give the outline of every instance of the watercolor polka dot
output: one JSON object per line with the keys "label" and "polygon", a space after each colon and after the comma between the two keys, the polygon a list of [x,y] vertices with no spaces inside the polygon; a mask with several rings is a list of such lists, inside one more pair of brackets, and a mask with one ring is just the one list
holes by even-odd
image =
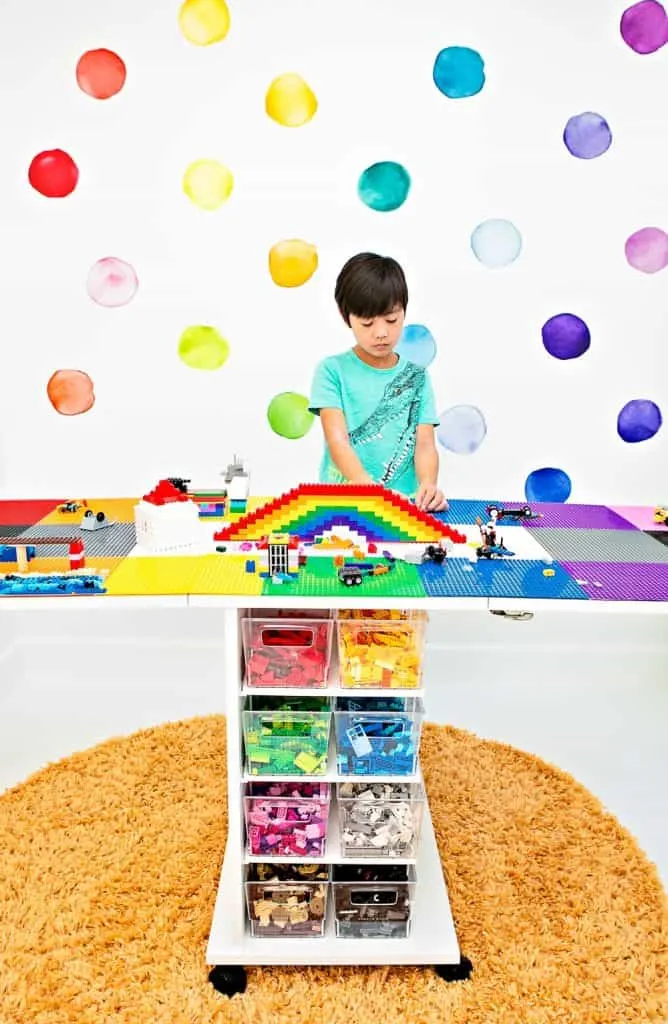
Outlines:
{"label": "watercolor polka dot", "polygon": [[450,407],[439,416],[440,424],[437,430],[437,439],[443,448],[457,454],[466,455],[474,453],[480,446],[487,433],[487,426],[482,412],[475,406],[462,404]]}
{"label": "watercolor polka dot", "polygon": [[398,209],[407,199],[411,185],[411,179],[409,173],[400,163],[386,161],[376,163],[366,168],[359,177],[357,189],[358,195],[362,202],[374,211],[383,212],[389,212]]}
{"label": "watercolor polka dot", "polygon": [[617,431],[621,439],[628,443],[638,443],[653,438],[662,426],[662,415],[660,409],[656,403],[648,399],[635,399],[626,403],[618,414],[617,425]]}
{"label": "watercolor polka dot", "polygon": [[85,413],[91,409],[95,401],[94,385],[89,375],[83,371],[75,369],[61,369],[54,372],[49,379],[46,390],[48,398],[56,412],[62,415],[69,416],[79,415]]}
{"label": "watercolor polka dot", "polygon": [[480,92],[485,84],[484,62],[480,54],[475,50],[467,47],[451,46],[441,50],[436,57],[433,69],[433,79],[436,86],[443,94],[452,99],[468,98]]}
{"label": "watercolor polka dot", "polygon": [[29,182],[36,191],[49,198],[61,198],[70,195],[76,187],[79,179],[79,171],[76,164],[70,155],[61,149],[54,149],[41,152],[34,157],[28,171]]}
{"label": "watercolor polka dot", "polygon": [[480,263],[489,268],[494,269],[508,266],[518,258],[522,249],[522,237],[519,231],[513,223],[504,219],[488,219],[477,226],[472,233],[470,241],[472,251]]}
{"label": "watercolor polka dot", "polygon": [[291,239],[278,242],[269,251],[269,272],[275,284],[281,287],[290,288],[302,286],[311,278],[318,268],[318,254],[315,246],[305,241],[298,239]]}
{"label": "watercolor polka dot", "polygon": [[584,112],[573,116],[567,121],[563,134],[563,140],[567,149],[574,157],[585,160],[597,158],[606,152],[610,148],[612,141],[612,132],[606,119],[596,112]]}
{"label": "watercolor polka dot", "polygon": [[115,257],[104,257],[96,262],[90,269],[87,280],[87,291],[91,299],[98,305],[109,308],[121,307],[128,304],[134,297],[138,288],[138,279],[134,268],[126,262]]}
{"label": "watercolor polka dot", "polygon": [[624,10],[622,15],[620,25],[621,36],[626,44],[638,54],[650,54],[661,48],[668,40],[668,16],[663,5],[655,0],[643,0]]}
{"label": "watercolor polka dot", "polygon": [[625,256],[630,266],[637,270],[647,274],[653,274],[668,266],[668,234],[660,228],[652,227],[645,227],[631,235],[625,243]]}
{"label": "watercolor polka dot", "polygon": [[222,164],[214,160],[202,159],[191,164],[186,170],[183,180],[183,189],[187,197],[196,205],[204,211],[215,211],[230,197],[234,184],[234,179],[231,171]]}
{"label": "watercolor polka dot", "polygon": [[125,83],[127,73],[125,63],[118,54],[107,49],[96,49],[85,52],[80,58],[76,67],[76,80],[82,91],[95,99],[104,100],[108,99],[120,92]]}
{"label": "watercolor polka dot", "polygon": [[435,357],[436,353],[436,342],[428,328],[419,324],[410,324],[404,326],[400,340],[396,350],[400,354],[406,359],[417,365],[425,368],[429,366]]}
{"label": "watercolor polka dot", "polygon": [[212,371],[221,368],[229,357],[230,347],[226,339],[222,337],[218,330],[214,327],[206,325],[192,325],[183,332],[179,341],[178,350],[179,357],[189,367],[194,369]]}
{"label": "watercolor polka dot", "polygon": [[301,127],[313,118],[318,108],[317,98],[307,83],[297,73],[289,73],[280,76],[273,80],[268,88],[265,99],[265,106],[266,112],[270,118],[280,125],[286,127]]}
{"label": "watercolor polka dot", "polygon": [[590,332],[586,323],[579,317],[570,313],[563,313],[554,316],[544,323],[542,330],[542,336],[543,344],[548,353],[555,358],[562,360],[567,360],[580,357],[589,349],[591,342]]}
{"label": "watercolor polka dot", "polygon": [[178,19],[180,30],[187,41],[199,46],[208,46],[221,41],[227,36],[230,26],[230,15],[226,0],[185,0],[180,9]]}
{"label": "watercolor polka dot", "polygon": [[308,398],[300,394],[292,392],[284,392],[275,396],[270,403],[267,410],[267,416],[270,427],[279,436],[292,440],[304,437],[310,429],[314,420],[314,416],[309,410]]}
{"label": "watercolor polka dot", "polygon": [[571,494],[572,486],[570,478],[564,470],[552,467],[544,467],[533,471],[527,476],[524,487],[526,500],[532,502],[565,503]]}

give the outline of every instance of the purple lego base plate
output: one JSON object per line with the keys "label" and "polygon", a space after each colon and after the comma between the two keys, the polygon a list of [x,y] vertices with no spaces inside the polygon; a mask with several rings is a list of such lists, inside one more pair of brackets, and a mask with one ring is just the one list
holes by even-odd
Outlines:
{"label": "purple lego base plate", "polygon": [[542,503],[532,505],[536,512],[540,514],[540,518],[522,521],[527,529],[546,527],[632,530],[637,528],[634,524],[616,513],[610,508],[600,505],[590,505],[562,503]]}
{"label": "purple lego base plate", "polygon": [[560,565],[565,569],[582,588],[592,600],[603,601],[668,601],[668,564],[643,563],[570,562],[560,561]]}

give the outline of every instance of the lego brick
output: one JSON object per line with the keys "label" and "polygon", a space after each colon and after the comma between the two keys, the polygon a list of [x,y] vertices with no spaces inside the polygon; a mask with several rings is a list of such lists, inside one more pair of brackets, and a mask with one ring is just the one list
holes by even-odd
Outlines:
{"label": "lego brick", "polygon": [[654,517],[654,506],[611,506],[612,510],[617,514],[639,529],[648,532],[664,532],[668,534],[668,525],[655,522]]}
{"label": "lego brick", "polygon": [[541,503],[535,505],[536,512],[540,514],[540,518],[532,520],[525,520],[523,524],[527,529],[566,528],[602,529],[619,530],[634,530],[634,525],[607,506],[563,503]]}
{"label": "lego brick", "polygon": [[559,560],[605,562],[611,563],[652,562],[668,562],[668,548],[657,543],[652,537],[634,528],[627,530],[605,529],[566,529],[544,528],[537,534],[543,547]]}
{"label": "lego brick", "polygon": [[52,512],[57,505],[67,500],[66,498],[55,498],[57,499],[23,500],[0,500],[0,523],[8,525],[20,525],[24,524],[33,525]]}
{"label": "lego brick", "polygon": [[359,586],[349,588],[339,581],[333,559],[322,556],[309,558],[306,566],[300,569],[298,580],[293,583],[278,584],[268,580],[263,581],[263,596],[285,597],[286,601],[292,596],[313,597],[343,596],[347,594],[357,597],[367,596],[372,597],[386,596],[423,598],[426,594],[416,567],[408,564],[397,562],[393,571],[384,575],[367,579]]}
{"label": "lego brick", "polygon": [[[60,537],[64,536],[79,537],[83,540],[86,558],[105,557],[121,557],[130,553],[136,543],[135,528],[133,523],[118,522],[111,526],[95,531],[84,531],[79,528],[80,518],[68,526],[64,523],[53,525],[38,524],[27,529],[21,535],[21,539],[27,541],[36,537]],[[54,556],[62,553],[62,546],[58,547],[47,545],[40,549],[44,557]]]}
{"label": "lego brick", "polygon": [[590,599],[601,601],[668,601],[668,566],[664,563],[639,563],[579,562],[562,562],[563,567],[586,593]]}
{"label": "lego brick", "polygon": [[533,599],[549,599],[586,600],[588,595],[557,562],[547,567],[542,561],[508,559],[492,560],[480,560],[476,564],[460,558],[448,558],[442,567],[428,563],[417,567],[427,595],[431,597],[501,597]]}

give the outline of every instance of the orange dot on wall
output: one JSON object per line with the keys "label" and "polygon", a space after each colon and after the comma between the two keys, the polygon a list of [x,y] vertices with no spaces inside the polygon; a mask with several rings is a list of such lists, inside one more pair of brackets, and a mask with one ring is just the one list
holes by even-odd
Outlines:
{"label": "orange dot on wall", "polygon": [[117,94],[124,86],[127,73],[125,63],[116,53],[107,49],[96,49],[85,52],[80,58],[77,64],[76,71],[77,82],[82,91],[94,98],[102,100],[107,99]]}
{"label": "orange dot on wall", "polygon": [[54,409],[62,415],[71,416],[82,414],[90,410],[94,404],[95,400],[93,380],[83,371],[72,369],[62,369],[54,372],[47,383],[47,395]]}

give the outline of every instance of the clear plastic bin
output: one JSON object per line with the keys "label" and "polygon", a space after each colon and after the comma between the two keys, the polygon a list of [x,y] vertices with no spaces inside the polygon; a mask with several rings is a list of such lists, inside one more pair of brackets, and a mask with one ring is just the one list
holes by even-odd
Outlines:
{"label": "clear plastic bin", "polygon": [[326,783],[294,782],[252,782],[247,784],[244,804],[248,853],[255,856],[308,858],[323,856],[326,850],[328,822],[330,803],[330,786]]}
{"label": "clear plastic bin", "polygon": [[255,937],[321,937],[324,933],[328,894],[329,866],[302,864],[298,865],[257,863],[248,865],[246,869],[245,889],[247,910],[251,933]]}
{"label": "clear plastic bin", "polygon": [[336,933],[337,937],[364,938],[409,938],[417,880],[413,865],[377,865],[334,865],[332,875],[332,888]]}
{"label": "clear plastic bin", "polygon": [[338,823],[341,854],[345,857],[416,857],[419,845],[426,797],[423,787],[417,783],[391,782],[344,782],[337,785],[337,799]]}
{"label": "clear plastic bin", "polygon": [[337,768],[339,775],[414,775],[417,771],[422,725],[424,718],[424,706],[420,697],[337,697],[334,710]]}
{"label": "clear plastic bin", "polygon": [[253,695],[246,698],[242,712],[242,721],[247,772],[251,775],[317,776],[326,774],[332,712],[330,699],[322,697],[286,697]]}
{"label": "clear plastic bin", "polygon": [[380,614],[364,612],[365,618],[357,617],[347,611],[339,613],[337,631],[340,683],[343,688],[369,688],[414,689],[422,686],[424,651],[427,617],[425,611],[401,612],[391,613],[384,610]]}
{"label": "clear plastic bin", "polygon": [[246,671],[246,685],[253,688],[272,687],[320,688],[327,686],[331,652],[333,628],[334,624],[332,618],[266,616],[243,618],[241,623]]}

